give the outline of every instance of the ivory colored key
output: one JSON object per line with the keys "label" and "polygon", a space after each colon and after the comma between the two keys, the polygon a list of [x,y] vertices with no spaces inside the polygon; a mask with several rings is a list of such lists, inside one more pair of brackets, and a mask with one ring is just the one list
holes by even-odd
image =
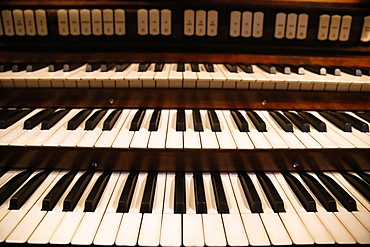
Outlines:
{"label": "ivory colored key", "polygon": [[132,140],[130,144],[130,148],[147,148],[148,143],[149,141],[150,133],[149,129],[150,121],[152,115],[154,111],[155,110],[146,110],[144,118],[139,130],[134,132],[134,134]]}
{"label": "ivory colored key", "polygon": [[169,113],[169,117],[167,133],[166,146],[166,148],[175,149],[182,149],[183,147],[183,132],[181,131],[177,131],[176,128],[176,122],[177,110],[170,110]]}
{"label": "ivory colored key", "polygon": [[112,145],[113,148],[124,148],[128,149],[131,142],[132,138],[134,134],[134,131],[130,131],[130,126],[133,119],[138,109],[133,109],[132,111],[131,109],[126,119],[114,141]]}
{"label": "ivory colored key", "polygon": [[[42,184],[31,196],[22,207],[18,210],[7,210],[6,214],[0,222],[0,242],[4,242],[8,239],[7,238],[21,221],[33,206],[34,206],[38,199],[41,195],[47,188],[54,178],[54,176],[51,176],[46,179]],[[32,179],[32,177],[41,172],[43,171],[36,171],[28,180]],[[8,201],[4,203],[9,206]]]}
{"label": "ivory colored key", "polygon": [[144,88],[155,88],[155,82],[154,77],[156,73],[155,70],[155,65],[153,62],[144,73],[143,71],[139,77],[139,80],[141,80],[143,87]]}
{"label": "ivory colored key", "polygon": [[148,148],[153,149],[151,148],[158,149],[164,149],[165,147],[166,142],[167,130],[169,115],[169,110],[161,110],[160,122],[159,120],[159,122],[157,131],[152,131],[150,134],[149,142],[148,144]]}
{"label": "ivory colored key", "polygon": [[[24,205],[19,211],[10,211],[7,217],[12,216],[12,213],[18,213],[19,216],[23,210],[23,216],[16,227],[12,230],[11,234],[7,237],[6,242],[11,243],[25,243],[28,239],[36,227],[46,214],[46,211],[41,211],[42,202],[42,198],[39,198],[43,195],[46,195],[51,188],[54,183],[52,182],[59,176],[59,171],[52,171],[48,176],[42,183],[40,186],[32,195]],[[6,223],[6,218],[1,221],[0,225]],[[29,202],[29,209],[26,209]],[[8,227],[10,228],[11,224],[9,223]],[[36,200],[36,201],[32,203],[32,200]],[[14,215],[14,219],[18,218]]]}
{"label": "ivory colored key", "polygon": [[201,149],[201,145],[200,136],[199,132],[194,130],[194,122],[193,117],[192,110],[185,110],[185,114],[186,122],[185,120],[186,125],[186,129],[183,134],[184,140],[184,148],[189,149]]}
{"label": "ivory colored key", "polygon": [[220,149],[236,149],[237,147],[230,131],[227,125],[227,123],[223,115],[221,110],[217,110],[216,112],[215,110],[218,120],[219,118],[220,123],[220,127],[221,131],[220,132],[216,132],[217,139],[219,143],[220,147]]}
{"label": "ivory colored key", "polygon": [[219,143],[217,139],[216,133],[212,131],[210,123],[207,112],[207,110],[200,110],[200,113],[203,127],[203,131],[200,132],[199,135],[200,133],[201,144],[203,149],[218,149],[219,147]]}
{"label": "ivory colored key", "polygon": [[295,176],[311,195],[315,200],[317,207],[317,211],[316,215],[320,220],[327,230],[331,235],[335,241],[337,243],[346,244],[350,244],[350,243],[354,244],[356,242],[355,240],[348,231],[338,219],[332,212],[327,212],[318,200],[307,186],[299,175],[295,173],[290,173]]}

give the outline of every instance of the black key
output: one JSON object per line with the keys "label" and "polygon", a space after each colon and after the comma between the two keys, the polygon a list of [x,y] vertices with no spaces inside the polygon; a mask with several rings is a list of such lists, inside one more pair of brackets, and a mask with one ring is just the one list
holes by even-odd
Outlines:
{"label": "black key", "polygon": [[186,197],[185,180],[185,176],[184,172],[176,172],[175,179],[175,187],[174,206],[174,212],[178,214],[182,214],[186,212]]}
{"label": "black key", "polygon": [[343,112],[337,112],[336,115],[340,117],[347,122],[349,122],[351,125],[352,126],[362,132],[369,132],[369,125],[363,121],[348,114]]}
{"label": "black key", "polygon": [[27,66],[26,64],[22,63],[18,64],[14,64],[12,67],[12,72],[20,72],[26,70]]}
{"label": "black key", "polygon": [[340,172],[343,177],[361,194],[369,201],[370,201],[370,185],[365,182],[356,176],[346,172]]}
{"label": "black key", "polygon": [[339,67],[341,71],[342,71],[351,75],[356,76],[362,76],[362,72],[361,69],[353,67]]}
{"label": "black key", "polygon": [[143,72],[147,71],[150,66],[151,63],[140,63],[139,65],[138,72]]}
{"label": "black key", "polygon": [[194,126],[194,130],[197,131],[204,131],[201,117],[200,112],[199,110],[195,109],[192,112],[193,116]]}
{"label": "black key", "polygon": [[47,67],[47,64],[43,63],[36,63],[34,64],[30,64],[26,66],[26,72],[33,72],[43,68]]}
{"label": "black key", "polygon": [[304,69],[308,70],[319,75],[326,75],[326,69],[322,67],[313,65],[304,65]]}
{"label": "black key", "polygon": [[205,67],[207,72],[211,72],[211,73],[215,72],[214,69],[214,65],[209,63],[204,64]]}
{"label": "black key", "polygon": [[196,206],[196,210],[197,214],[202,214],[207,213],[206,197],[205,196],[204,184],[202,174],[201,172],[194,172],[193,176],[194,180],[195,201]]}
{"label": "black key", "polygon": [[177,66],[177,72],[184,72],[185,70],[185,64],[183,63],[178,63]]}
{"label": "black key", "polygon": [[370,75],[370,67],[362,67],[360,68],[361,70],[363,75]]}
{"label": "black key", "polygon": [[153,208],[153,204],[154,200],[155,192],[157,177],[157,172],[149,172],[147,176],[146,182],[145,186],[142,200],[141,204],[140,213],[151,213]]}
{"label": "black key", "polygon": [[0,188],[0,205],[2,205],[15,191],[19,189],[19,188],[29,177],[32,173],[33,172],[28,170],[21,173],[20,173],[13,177],[5,184]]}
{"label": "black key", "polygon": [[145,115],[145,109],[139,109],[136,113],[131,123],[130,127],[130,131],[137,131],[139,130]]}
{"label": "black key", "polygon": [[33,111],[31,110],[15,110],[17,111],[13,111],[9,112],[5,118],[0,120],[0,129],[5,129],[12,125],[27,115]]}
{"label": "black key", "polygon": [[310,130],[310,126],[308,122],[304,119],[295,113],[286,111],[283,111],[284,115],[291,121],[292,121],[295,126],[303,132],[309,132]]}
{"label": "black key", "polygon": [[209,110],[207,111],[210,123],[212,130],[212,131],[217,132],[221,132],[221,128],[219,120],[215,111],[213,110]]}
{"label": "black key", "polygon": [[238,65],[244,72],[249,73],[253,73],[253,69],[252,65],[248,64],[244,64],[245,63],[241,64],[238,64]]}
{"label": "black key", "polygon": [[357,171],[356,173],[365,181],[370,185],[370,174],[368,174],[362,171]]}
{"label": "black key", "polygon": [[337,211],[337,207],[335,199],[329,194],[326,190],[315,178],[310,175],[306,173],[300,173],[300,175],[303,180],[307,185],[326,210],[329,212],[335,212]]}
{"label": "black key", "polygon": [[6,72],[11,70],[12,68],[12,64],[8,63],[3,63],[5,64],[0,64],[0,72]]}
{"label": "black key", "polygon": [[270,74],[276,74],[276,67],[272,66],[273,65],[263,64],[258,64],[258,68],[259,67],[265,71]]}
{"label": "black key", "polygon": [[81,63],[72,63],[70,64],[64,64],[63,67],[63,72],[70,72],[78,68],[79,68],[85,64]]}
{"label": "black key", "polygon": [[356,201],[337,183],[331,178],[321,172],[316,172],[316,174],[319,178],[330,191],[346,209],[351,212],[352,211],[357,211]]}
{"label": "black key", "polygon": [[276,64],[276,65],[273,66],[277,69],[275,70],[279,71],[281,73],[289,75],[290,73],[291,75],[291,68],[289,66]]}
{"label": "black key", "polygon": [[185,131],[186,129],[185,111],[184,109],[179,109],[177,110],[176,125],[176,131]]}
{"label": "black key", "polygon": [[116,63],[104,63],[106,64],[101,64],[100,69],[101,72],[107,72],[111,70],[111,69],[115,67]]}
{"label": "black key", "polygon": [[199,65],[198,63],[191,63],[191,68],[192,72],[200,72]]}
{"label": "black key", "polygon": [[236,110],[230,110],[231,114],[239,130],[239,131],[244,132],[248,132],[249,130],[248,122],[246,120],[240,112]]}
{"label": "black key", "polygon": [[282,174],[292,190],[303,206],[307,212],[317,212],[315,200],[313,198],[305,188],[299,181],[296,177],[287,172],[283,172]]}
{"label": "black key", "polygon": [[81,176],[75,184],[64,200],[63,205],[63,211],[73,211],[81,197],[83,193],[90,181],[93,175],[93,172],[89,171],[88,171]]}
{"label": "black key", "polygon": [[73,171],[71,171],[63,176],[46,196],[43,200],[42,205],[42,210],[51,211],[55,206],[62,196],[69,185],[71,183],[77,172]]}
{"label": "black key", "polygon": [[256,174],[259,181],[264,191],[271,206],[275,213],[284,212],[285,212],[284,203],[282,199],[271,181],[265,173],[261,172],[257,172]]}
{"label": "black key", "polygon": [[285,132],[293,132],[293,126],[291,122],[287,119],[279,112],[277,112],[269,111],[269,113],[276,121],[282,128]]}
{"label": "black key", "polygon": [[262,204],[259,196],[250,178],[246,172],[238,172],[238,176],[245,195],[246,197],[252,213],[263,213]]}
{"label": "black key", "polygon": [[70,110],[61,110],[53,113],[44,119],[41,123],[41,129],[44,130],[48,130],[51,128],[66,115],[69,111]]}
{"label": "black key", "polygon": [[298,114],[313,126],[317,131],[322,132],[326,132],[326,124],[315,116],[310,113],[306,112],[298,112]]}
{"label": "black key", "polygon": [[358,112],[355,114],[368,122],[370,122],[370,113],[364,112]]}
{"label": "black key", "polygon": [[155,65],[154,72],[159,72],[163,71],[164,63],[156,63]]}
{"label": "black key", "polygon": [[88,109],[90,110],[82,110],[77,114],[69,121],[68,120],[68,125],[67,129],[69,130],[73,130],[77,129],[79,125],[83,122],[86,117],[91,114],[92,110]]}
{"label": "black key", "polygon": [[98,110],[100,111],[96,111],[90,118],[88,118],[85,124],[85,130],[93,130],[104,116],[106,114],[107,110]]}
{"label": "black key", "polygon": [[9,171],[9,168],[2,168],[0,171],[0,178],[6,173]]}
{"label": "black key", "polygon": [[266,126],[266,124],[262,119],[256,112],[252,111],[247,111],[247,114],[253,123],[256,128],[259,132],[265,132],[267,131]]}
{"label": "black key", "polygon": [[161,114],[161,110],[157,109],[156,108],[153,113],[150,120],[149,127],[149,131],[156,131],[158,130]]}
{"label": "black key", "polygon": [[116,72],[121,72],[125,71],[130,64],[131,63],[125,63],[121,64],[116,64],[115,69]]}
{"label": "black key", "polygon": [[48,70],[48,72],[55,72],[63,69],[63,64],[61,63],[55,63],[57,64],[53,64],[49,65]]}
{"label": "black key", "polygon": [[300,66],[289,65],[289,67],[291,71],[291,72],[301,75],[305,74],[304,73],[304,68]]}
{"label": "black key", "polygon": [[51,172],[47,171],[44,171],[37,174],[30,179],[26,184],[22,186],[22,188],[15,193],[10,200],[10,202],[9,209],[12,210],[16,209],[20,209],[23,205],[29,198],[38,188],[43,182],[49,174]]}
{"label": "black key", "polygon": [[211,172],[212,183],[214,192],[215,200],[218,211],[218,213],[223,214],[227,214],[229,213],[229,209],[226,198],[225,192],[223,187],[221,178],[219,173],[217,172]]}
{"label": "black key", "polygon": [[352,131],[351,124],[347,121],[344,120],[336,115],[335,113],[331,112],[319,112],[319,114],[335,125],[337,127],[343,131],[346,132],[350,132]]}
{"label": "black key", "polygon": [[113,128],[119,117],[122,112],[122,110],[114,110],[105,120],[103,124],[103,130],[111,130]]}
{"label": "black key", "polygon": [[238,71],[238,66],[235,64],[224,64],[227,69],[232,73],[237,73]]}
{"label": "black key", "polygon": [[326,68],[327,73],[328,73],[335,76],[340,76],[341,72],[341,71],[340,69],[335,67],[329,67],[331,66],[327,67]]}
{"label": "black key", "polygon": [[101,63],[90,63],[86,65],[85,72],[92,72],[99,69],[101,65]]}
{"label": "black key", "polygon": [[87,198],[86,197],[84,212],[94,212],[101,198],[107,184],[111,175],[111,172],[107,171],[106,171],[101,175],[100,175],[90,192]]}
{"label": "black key", "polygon": [[131,171],[126,181],[120,197],[118,206],[117,211],[118,212],[123,213],[127,213],[129,210],[133,196],[135,189],[139,173],[135,171]]}
{"label": "black key", "polygon": [[28,119],[24,122],[24,129],[31,129],[35,127],[36,126],[48,116],[54,112],[56,110],[52,109],[46,109],[39,112]]}

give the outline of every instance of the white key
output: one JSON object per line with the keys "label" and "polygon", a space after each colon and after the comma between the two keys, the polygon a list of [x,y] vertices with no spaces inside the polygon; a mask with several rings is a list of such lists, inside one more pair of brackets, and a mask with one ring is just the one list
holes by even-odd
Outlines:
{"label": "white key", "polygon": [[213,66],[218,66],[218,70],[222,73],[226,79],[224,83],[223,84],[223,88],[230,89],[235,89],[237,84],[237,83],[241,82],[242,78],[237,74],[239,73],[233,73],[228,70],[223,64],[217,64]]}
{"label": "white key", "polygon": [[130,148],[139,148],[146,149],[149,141],[150,133],[149,129],[150,121],[152,115],[154,111],[155,110],[146,110],[145,115],[139,130],[134,132],[134,133],[130,146]]}
{"label": "white key", "polygon": [[288,149],[289,147],[285,142],[264,117],[261,111],[256,111],[256,112],[266,124],[266,132],[262,132],[263,134],[269,142],[274,149]]}
{"label": "white key", "polygon": [[290,187],[285,180],[281,173],[274,173],[274,174],[281,187],[284,191],[285,195],[288,197],[290,202],[294,208],[300,218],[316,244],[335,244],[334,240],[314,212],[307,212],[301,204],[296,196]]}
{"label": "white key", "polygon": [[128,73],[125,77],[124,79],[127,81],[130,88],[141,88],[143,87],[142,82],[139,78],[143,72],[138,72],[139,67],[139,63],[135,63],[131,65],[132,67]]}
{"label": "white key", "polygon": [[189,172],[185,173],[185,180],[186,204],[186,214],[196,214],[195,196],[194,183],[193,173]]}
{"label": "white key", "polygon": [[183,132],[181,131],[176,131],[176,121],[177,111],[175,110],[170,110],[169,113],[169,118],[166,143],[166,148],[169,149],[182,149],[183,147]]}
{"label": "white key", "polygon": [[[43,244],[47,244],[50,240],[63,218],[66,213],[62,211],[63,207],[63,202],[65,198],[76,182],[84,172],[78,172],[75,176],[70,184],[62,196],[57,203],[53,210],[48,212],[44,218],[37,227],[29,239],[27,243]],[[63,174],[63,172],[60,173]]]}
{"label": "white key", "polygon": [[72,240],[75,233],[80,223],[83,218],[85,213],[83,211],[84,207],[84,203],[89,193],[99,176],[103,172],[96,172],[92,177],[85,190],[73,211],[66,212],[62,220],[50,240],[50,244],[69,244]]}
{"label": "white key", "polygon": [[118,230],[121,220],[123,214],[121,213],[112,213],[106,212],[103,217],[98,230],[93,241],[94,245],[113,245],[115,241]]}
{"label": "white key", "polygon": [[201,72],[196,72],[197,76],[197,88],[209,88],[210,86],[211,80],[212,82],[212,77],[210,73],[208,72],[203,64],[199,64],[199,71]]}
{"label": "white key", "polygon": [[237,146],[236,145],[228,127],[225,119],[223,115],[221,110],[215,110],[216,113],[220,123],[221,132],[216,132],[216,134],[220,147],[220,149],[236,149]]}
{"label": "white key", "polygon": [[[241,81],[236,83],[236,88],[238,89],[253,89],[253,87],[251,88],[250,85],[256,85],[256,78],[252,75],[254,74],[247,73],[243,71],[240,67],[238,67],[237,74],[241,77]],[[261,89],[261,87],[260,87],[257,89]]]}
{"label": "white key", "polygon": [[137,109],[135,110],[131,110],[128,115],[126,119],[117,136],[112,145],[113,148],[124,148],[128,149],[131,142],[132,138],[134,134],[134,131],[130,131],[130,126],[133,119],[137,111]]}
{"label": "white key", "polygon": [[201,131],[200,134],[202,149],[217,149],[220,147],[219,146],[215,132],[212,131],[209,120],[207,112],[207,110],[200,110],[200,113],[202,121],[203,129],[205,131]]}
{"label": "white key", "polygon": [[163,149],[165,148],[167,132],[167,128],[169,116],[169,110],[161,110],[161,114],[159,123],[158,130],[156,131],[152,131],[150,134],[150,136],[148,146],[149,149]]}
{"label": "white key", "polygon": [[111,130],[107,130],[102,133],[99,138],[96,142],[94,146],[98,148],[108,148],[112,147],[112,145],[119,132],[124,124],[127,117],[130,111],[131,110],[126,109],[122,111],[119,117]]}
{"label": "white key", "polygon": [[337,243],[347,244],[351,243],[353,244],[356,242],[347,230],[332,212],[327,212],[311,191],[307,186],[302,180],[300,176],[299,176],[295,173],[290,173],[293,175],[298,179],[315,200],[317,208],[316,216],[317,214],[317,216],[336,242]]}
{"label": "white key", "polygon": [[53,126],[53,127],[48,130],[41,130],[36,133],[28,138],[26,142],[25,142],[27,146],[41,146],[53,135],[63,126],[68,124],[68,121],[78,113],[78,110],[74,109],[68,113]]}
{"label": "white key", "polygon": [[175,63],[171,64],[171,65],[168,77],[169,83],[169,87],[172,88],[182,88],[183,84],[183,72],[177,72],[177,64]]}
{"label": "white key", "polygon": [[314,242],[310,235],[308,231],[297,214],[283,190],[280,186],[274,175],[271,173],[265,173],[271,181],[284,202],[284,207],[286,211],[285,213],[281,212],[279,215],[293,243],[298,244],[313,244]]}
{"label": "white key", "polygon": [[[38,188],[23,205],[19,210],[8,210],[10,198],[1,206],[7,206],[6,210],[8,211],[5,215],[0,222],[0,242],[4,242],[10,234],[11,234],[13,230],[26,215],[29,211],[35,204],[44,191],[45,191],[55,177],[53,176],[48,176],[42,184]],[[29,178],[25,183],[30,180],[30,179],[41,171],[35,171]]]}
{"label": "white key", "polygon": [[305,147],[296,137],[292,132],[285,132],[281,127],[272,117],[267,111],[261,111],[261,112],[263,116],[269,123],[274,129],[289,146],[290,149],[304,149]]}
{"label": "white key", "polygon": [[94,146],[96,142],[99,138],[103,131],[104,120],[112,113],[113,109],[109,109],[105,114],[103,118],[102,118],[94,129],[89,131],[84,131],[86,132],[85,134],[78,143],[77,146],[78,147],[94,147]]}
{"label": "white key", "polygon": [[312,173],[308,173],[311,175],[324,186],[331,195],[332,195],[336,202],[337,206],[338,212],[334,212],[334,214],[340,221],[358,243],[365,244],[369,244],[370,242],[370,234],[368,230],[360,223],[352,213],[347,211],[338,201],[331,193],[321,181],[317,178],[316,174]]}
{"label": "white key", "polygon": [[220,70],[218,67],[219,66],[214,65],[214,72],[210,73],[208,73],[212,76],[212,80],[210,84],[210,88],[223,88],[223,86],[227,79],[224,75]]}
{"label": "white key", "polygon": [[248,237],[249,243],[252,245],[270,245],[270,242],[262,222],[259,214],[252,214],[250,210],[249,205],[245,196],[242,188],[240,182],[236,173],[230,173],[229,175],[234,193],[245,229],[245,231]]}
{"label": "white key", "polygon": [[195,88],[197,87],[196,84],[198,80],[197,73],[192,71],[191,66],[189,63],[186,63],[185,66],[185,71],[181,73],[183,73],[183,87],[186,88]]}
{"label": "white key", "polygon": [[212,182],[211,174],[207,172],[205,173],[203,173],[203,179],[205,195],[206,199],[207,209],[207,213],[210,214],[218,214],[217,208],[214,196],[214,192]]}
{"label": "white key", "polygon": [[111,75],[110,74],[109,80],[114,81],[115,84],[117,88],[127,88],[129,87],[129,83],[126,79],[126,77],[130,72],[131,70],[136,68],[137,67],[133,64],[130,64],[125,70],[118,72],[117,71]]}
{"label": "white key", "polygon": [[72,244],[83,245],[92,244],[97,231],[104,214],[109,201],[111,195],[114,189],[119,176],[119,172],[112,173],[96,208],[95,212],[86,212],[78,228],[75,233],[71,242]]}
{"label": "white key", "polygon": [[145,213],[142,220],[139,237],[138,242],[139,246],[157,246],[159,245],[160,235],[161,225],[162,215],[160,214],[153,214]]}
{"label": "white key", "polygon": [[264,135],[263,132],[259,132],[245,111],[238,111],[241,113],[248,123],[249,128],[249,132],[247,133],[249,137],[253,143],[254,146],[259,149],[271,149],[272,147],[269,142]]}
{"label": "white key", "polygon": [[162,219],[162,224],[160,241],[160,245],[163,246],[181,246],[182,242],[182,225],[181,214],[163,214]]}
{"label": "white key", "polygon": [[143,87],[144,88],[155,88],[155,82],[154,77],[156,73],[154,70],[155,70],[155,65],[153,62],[144,73],[143,71],[139,77],[139,80],[141,80]]}
{"label": "white key", "polygon": [[190,246],[204,246],[205,244],[204,235],[203,230],[202,215],[198,214],[184,214],[182,215],[183,219],[183,229],[182,227],[183,235],[183,245],[187,247]]}
{"label": "white key", "polygon": [[194,128],[192,110],[185,110],[185,115],[186,129],[183,134],[184,140],[184,148],[189,149],[201,149],[201,145],[199,132],[194,130]]}
{"label": "white key", "polygon": [[205,244],[209,246],[226,246],[226,241],[225,234],[222,222],[221,215],[219,214],[203,214],[202,217],[203,221],[203,225]]}
{"label": "white key", "polygon": [[262,206],[264,213],[260,214],[261,219],[272,244],[292,244],[291,240],[278,214],[274,213],[263,191],[261,186],[258,181],[257,176],[254,174],[248,173],[258,193],[261,200]]}
{"label": "white key", "polygon": [[253,149],[255,148],[247,133],[248,132],[241,132],[238,128],[232,116],[230,111],[226,110],[225,110],[223,111],[222,111],[231,133],[238,149]]}
{"label": "white key", "polygon": [[165,192],[163,210],[163,214],[174,214],[174,203],[175,177],[175,173],[171,172],[168,172],[167,174],[166,181]]}
{"label": "white key", "polygon": [[163,65],[163,67],[162,71],[158,72],[155,72],[154,77],[155,84],[156,88],[168,88],[169,86],[169,75],[171,67],[171,64],[167,64],[167,63]]}
{"label": "white key", "polygon": [[135,246],[137,243],[142,216],[142,214],[136,213],[128,213],[123,215],[119,231],[118,232],[116,240],[116,245]]}

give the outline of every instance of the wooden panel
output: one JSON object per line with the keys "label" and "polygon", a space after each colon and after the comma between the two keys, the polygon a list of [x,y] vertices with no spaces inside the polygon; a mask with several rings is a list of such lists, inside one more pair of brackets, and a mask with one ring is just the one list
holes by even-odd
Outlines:
{"label": "wooden panel", "polygon": [[242,109],[288,109],[292,110],[296,109],[307,110],[370,110],[370,93],[296,91],[249,90],[227,90],[205,89],[0,89],[0,107],[77,107],[134,108],[142,107],[155,108],[200,108],[229,109],[233,108]]}

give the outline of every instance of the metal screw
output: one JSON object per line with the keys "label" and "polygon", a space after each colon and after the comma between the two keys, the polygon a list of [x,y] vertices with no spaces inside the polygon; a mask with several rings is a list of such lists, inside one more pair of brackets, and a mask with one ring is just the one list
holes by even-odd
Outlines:
{"label": "metal screw", "polygon": [[262,104],[264,107],[267,103],[267,101],[265,100],[264,101],[263,99]]}
{"label": "metal screw", "polygon": [[295,163],[294,162],[292,166],[294,167],[292,168],[298,168],[299,166],[300,165],[296,162]]}
{"label": "metal screw", "polygon": [[97,168],[98,166],[99,165],[95,162],[94,161],[91,165],[92,167]]}
{"label": "metal screw", "polygon": [[114,103],[114,99],[112,98],[109,99],[109,104],[113,105],[112,104]]}

